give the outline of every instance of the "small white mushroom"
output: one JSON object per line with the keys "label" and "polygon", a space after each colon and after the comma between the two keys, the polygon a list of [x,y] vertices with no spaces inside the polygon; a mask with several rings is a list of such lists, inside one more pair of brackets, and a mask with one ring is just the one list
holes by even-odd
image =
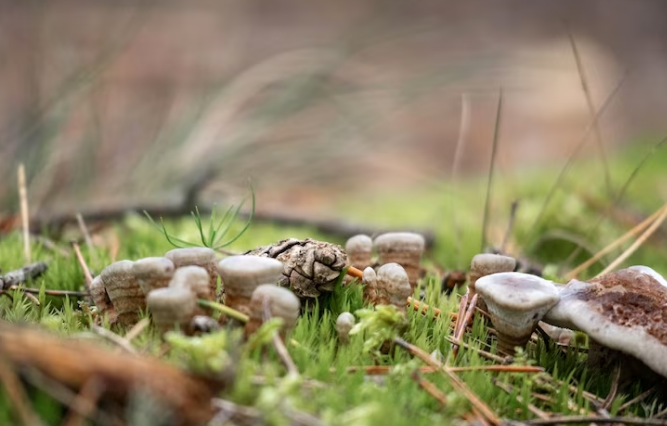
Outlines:
{"label": "small white mushroom", "polygon": [[145,300],[145,296],[132,272],[133,262],[129,260],[121,260],[110,265],[103,269],[100,275],[101,280],[117,315],[116,322],[121,325],[134,325],[139,319],[139,312],[146,307]]}
{"label": "small white mushroom", "polygon": [[501,255],[485,253],[475,255],[472,259],[470,268],[468,289],[471,298],[476,292],[476,283],[479,278],[496,273],[507,272],[513,272],[516,267],[516,260],[512,257]]}
{"label": "small white mushroom", "polygon": [[374,269],[370,267],[365,268],[362,275],[362,281],[364,285],[364,299],[365,301],[374,305],[377,303],[377,275]]}
{"label": "small white mushroom", "polygon": [[145,295],[149,294],[153,290],[160,288],[167,287],[173,276],[174,270],[174,265],[172,261],[164,257],[148,257],[135,261],[132,267],[132,272]]}
{"label": "small white mushroom", "polygon": [[247,315],[250,315],[250,299],[254,291],[259,285],[266,284],[274,285],[282,278],[283,270],[283,263],[275,259],[250,255],[240,255],[226,258],[218,263],[217,268],[219,274],[225,287],[225,304],[230,307],[238,310]]}
{"label": "small white mushroom", "polygon": [[207,272],[209,279],[209,291],[211,295],[205,298],[209,300],[215,300],[217,291],[218,277],[216,262],[216,254],[213,249],[206,247],[190,247],[186,248],[179,248],[168,251],[164,256],[171,260],[176,269],[187,266],[198,266],[204,268]]}
{"label": "small white mushroom", "polygon": [[146,299],[148,308],[152,315],[153,321],[158,328],[163,332],[177,327],[181,329],[187,329],[196,314],[197,304],[195,293],[186,288],[178,288],[168,287],[166,288],[159,288],[150,292]]}
{"label": "small white mushroom", "polygon": [[485,300],[493,324],[498,334],[498,346],[500,350],[510,355],[514,355],[514,347],[524,347],[538,323],[550,309],[558,303],[559,299],[558,290],[552,282],[533,275],[515,272],[505,272],[485,276],[479,279],[476,284],[478,294]]}
{"label": "small white mushroom", "polygon": [[202,299],[213,300],[209,285],[209,275],[205,268],[197,266],[186,266],[176,269],[170,282],[169,283],[169,287],[178,287],[190,289],[197,297]]}
{"label": "small white mushroom", "polygon": [[408,276],[406,272],[402,266],[396,263],[387,263],[379,268],[376,273],[371,267],[364,270],[363,279],[367,286],[369,291],[375,291],[375,297],[370,299],[371,303],[378,305],[387,305],[391,304],[397,307],[401,311],[405,313],[406,309],[406,300],[412,293]]}
{"label": "small white mushroom", "polygon": [[245,331],[247,336],[253,333],[261,326],[263,320],[265,303],[267,303],[271,316],[283,319],[282,332],[292,329],[295,325],[300,312],[300,301],[298,297],[288,289],[270,284],[264,284],[258,286],[252,294],[250,302],[250,309],[249,320],[246,324]]}
{"label": "small white mushroom", "polygon": [[408,275],[411,288],[413,291],[417,285],[420,273],[420,260],[425,247],[425,241],[422,235],[414,233],[404,232],[394,232],[380,235],[374,239],[374,245],[378,253],[380,264],[397,263],[403,267]]}
{"label": "small white mushroom", "polygon": [[345,248],[348,257],[348,261],[350,265],[363,271],[367,267],[371,266],[371,261],[373,246],[373,240],[367,235],[360,234],[352,237],[347,241]]}
{"label": "small white mushroom", "polygon": [[354,315],[349,312],[343,312],[337,317],[336,324],[336,330],[338,335],[338,339],[341,344],[346,345],[349,343],[349,333],[355,324],[355,319]]}

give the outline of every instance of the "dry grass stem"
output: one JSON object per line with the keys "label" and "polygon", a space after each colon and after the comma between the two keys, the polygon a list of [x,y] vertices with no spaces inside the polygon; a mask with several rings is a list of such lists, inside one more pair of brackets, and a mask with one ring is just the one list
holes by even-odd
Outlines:
{"label": "dry grass stem", "polygon": [[645,230],[633,244],[601,272],[596,277],[603,275],[615,269],[639,248],[659,227],[667,217],[667,203],[660,209],[661,212],[657,219]]}
{"label": "dry grass stem", "polygon": [[[541,419],[547,419],[551,417],[547,413],[533,405],[534,404],[527,403],[526,405],[529,411]],[[511,395],[513,391],[513,389],[511,385],[498,381],[494,381],[495,386],[501,389],[507,393]],[[524,402],[522,397],[517,395],[516,398],[517,401],[523,404]]]}
{"label": "dry grass stem", "polygon": [[120,336],[105,328],[99,326],[93,325],[90,330],[112,343],[116,345],[125,351],[131,354],[135,354],[137,353],[135,349],[127,339]]}
{"label": "dry grass stem", "polygon": [[359,270],[359,269],[352,266],[349,266],[346,271],[346,274],[352,277],[357,278],[360,280],[364,279],[363,278],[363,271]]}
{"label": "dry grass stem", "polygon": [[448,404],[446,395],[441,391],[431,382],[421,376],[419,370],[415,370],[412,374],[412,377],[415,382],[435,399],[445,408]]}
{"label": "dry grass stem", "polygon": [[93,264],[97,264],[97,258],[96,253],[94,249],[94,245],[91,236],[81,213],[76,213],[76,217],[79,228],[84,238],[84,240],[93,260]]}
{"label": "dry grass stem", "polygon": [[124,338],[128,343],[138,336],[142,333],[144,329],[150,325],[150,318],[144,318],[132,327],[126,334]]}
{"label": "dry grass stem", "polygon": [[[448,370],[455,372],[484,371],[494,372],[515,373],[540,373],[545,371],[542,367],[507,365],[483,365],[481,366],[467,366],[457,367],[447,366]],[[388,374],[393,370],[394,366],[378,365],[373,365],[369,366],[354,366],[346,368],[346,372],[351,374],[363,370],[366,375],[384,375]],[[430,366],[419,367],[419,372],[423,374],[427,374],[439,371],[439,368]],[[335,373],[335,367],[330,370]]]}
{"label": "dry grass stem", "polygon": [[24,249],[24,256],[25,264],[31,264],[30,232],[29,229],[29,214],[25,168],[23,163],[20,163],[18,169],[18,187],[20,203]]}
{"label": "dry grass stem", "polygon": [[78,261],[84,273],[86,287],[87,291],[90,291],[90,287],[93,279],[90,270],[81,253],[79,245],[75,242],[73,242],[72,245],[76,255]]}
{"label": "dry grass stem", "polygon": [[646,219],[632,228],[622,236],[606,246],[592,257],[575,268],[566,274],[565,277],[568,280],[574,279],[582,272],[592,265],[604,256],[616,248],[624,243],[632,237],[642,232],[652,223],[658,218],[665,206],[663,208],[659,209]]}

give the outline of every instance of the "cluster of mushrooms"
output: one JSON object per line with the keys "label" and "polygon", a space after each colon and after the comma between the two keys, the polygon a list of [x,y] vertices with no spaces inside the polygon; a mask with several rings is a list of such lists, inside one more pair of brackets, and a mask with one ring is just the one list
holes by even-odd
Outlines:
{"label": "cluster of mushrooms", "polygon": [[[107,314],[112,323],[131,325],[137,322],[141,311],[148,309],[156,326],[165,331],[177,327],[186,332],[192,332],[211,314],[200,300],[221,301],[224,288],[224,304],[248,317],[246,333],[254,333],[268,313],[283,320],[283,332],[294,326],[302,309],[323,292],[332,291],[344,268],[353,267],[363,272],[364,298],[373,305],[394,305],[405,314],[407,298],[415,292],[420,274],[420,263],[425,244],[424,238],[418,234],[403,232],[382,234],[374,239],[363,234],[349,239],[344,250],[337,245],[309,239],[304,240],[288,239],[238,255],[219,260],[213,250],[206,248],[187,248],[171,250],[163,257],[151,257],[135,261],[123,260],[108,266],[91,284],[91,294],[98,310]],[[472,259],[468,280],[469,295],[479,294],[479,307],[487,311],[497,332],[498,350],[511,355],[517,347],[524,347],[539,324],[545,329],[551,325],[552,337],[578,330],[588,334],[592,347],[604,347],[629,355],[662,376],[667,376],[667,281],[653,269],[643,266],[634,266],[584,282],[572,279],[567,285],[556,284],[538,276],[517,272],[515,258],[496,254],[479,254]],[[345,344],[356,318],[346,311],[338,317],[336,325],[341,343]]]}

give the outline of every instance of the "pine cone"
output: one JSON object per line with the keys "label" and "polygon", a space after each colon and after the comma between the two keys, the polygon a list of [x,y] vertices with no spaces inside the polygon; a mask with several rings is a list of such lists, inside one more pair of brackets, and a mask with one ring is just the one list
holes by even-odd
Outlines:
{"label": "pine cone", "polygon": [[283,277],[277,285],[288,287],[300,298],[317,298],[323,292],[332,292],[336,282],[347,263],[347,256],[341,246],[330,243],[309,239],[301,240],[289,238],[267,246],[257,248],[244,253],[245,254],[274,258],[284,263]]}

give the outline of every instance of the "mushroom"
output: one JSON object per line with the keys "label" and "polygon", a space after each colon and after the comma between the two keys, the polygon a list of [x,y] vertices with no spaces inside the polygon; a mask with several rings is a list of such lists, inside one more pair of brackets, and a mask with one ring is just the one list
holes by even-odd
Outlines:
{"label": "mushroom", "polygon": [[187,266],[198,266],[204,268],[207,272],[209,279],[209,286],[210,296],[204,297],[209,300],[215,300],[217,291],[218,277],[216,265],[216,254],[213,249],[206,247],[190,247],[186,248],[179,248],[168,251],[164,256],[171,260],[176,269]]}
{"label": "mushroom", "polygon": [[336,324],[336,329],[338,336],[339,342],[344,345],[347,345],[349,342],[349,333],[355,324],[355,319],[354,315],[349,312],[343,312],[337,317]]}
{"label": "mushroom", "polygon": [[509,355],[513,355],[517,346],[522,347],[527,343],[540,320],[544,317],[546,313],[558,303],[559,299],[558,290],[552,282],[533,275],[516,272],[505,272],[485,276],[477,280],[476,286],[478,294],[485,300],[493,324],[498,334],[498,348]]}
{"label": "mushroom", "polygon": [[372,268],[365,268],[363,275],[363,280],[367,285],[370,291],[375,290],[375,297],[371,299],[371,303],[382,305],[394,305],[401,311],[405,313],[406,309],[406,301],[412,292],[408,276],[404,268],[400,265],[396,263],[387,263],[379,268],[376,273]]}
{"label": "mushroom", "polygon": [[156,289],[150,292],[146,298],[147,305],[152,315],[153,321],[158,328],[163,332],[165,332],[176,327],[183,329],[187,329],[196,314],[197,306],[196,296],[190,289],[184,288],[167,287]]}
{"label": "mushroom", "polygon": [[267,302],[271,316],[283,319],[282,333],[293,328],[300,313],[300,302],[298,297],[292,292],[285,288],[270,284],[258,285],[252,294],[250,302],[250,309],[249,320],[246,324],[245,331],[247,336],[253,333],[260,327],[263,322],[265,305]]}
{"label": "mushroom", "polygon": [[478,254],[473,257],[471,263],[469,277],[469,294],[471,298],[476,292],[476,281],[482,277],[492,274],[504,272],[511,272],[515,270],[516,266],[516,260],[512,257],[496,254],[485,253],[481,254]]}
{"label": "mushroom", "polygon": [[170,282],[169,283],[169,287],[175,287],[188,288],[199,298],[209,300],[213,300],[213,297],[210,291],[209,280],[210,276],[205,268],[197,266],[186,266],[176,269]]}
{"label": "mushroom", "polygon": [[218,263],[217,268],[219,274],[225,287],[225,304],[247,315],[250,315],[250,299],[254,291],[259,285],[266,284],[270,284],[274,285],[283,277],[283,264],[279,261],[271,258],[248,255],[240,255],[226,258]]}
{"label": "mushroom", "polygon": [[409,282],[412,290],[417,286],[420,272],[420,261],[425,245],[425,240],[420,234],[405,232],[394,232],[382,234],[375,238],[374,243],[379,256],[379,260],[380,264],[397,263],[403,267],[409,278]]}
{"label": "mushroom", "polygon": [[544,321],[550,324],[581,331],[587,334],[592,341],[636,358],[655,372],[667,378],[667,317],[664,312],[667,301],[667,289],[654,271],[649,272],[647,267],[632,267],[601,276],[586,282],[572,280],[560,290],[560,302],[544,316]]}
{"label": "mushroom", "polygon": [[363,271],[367,267],[371,266],[371,261],[373,245],[373,240],[368,235],[359,234],[348,239],[345,248],[348,257],[348,261],[350,265]]}
{"label": "mushroom", "polygon": [[174,265],[172,261],[164,257],[148,257],[135,261],[132,267],[132,272],[145,295],[147,295],[153,290],[168,286],[173,276],[174,270]]}
{"label": "mushroom", "polygon": [[102,282],[117,316],[114,322],[123,325],[134,325],[139,319],[139,311],[146,307],[145,300],[145,296],[137,281],[132,273],[133,262],[129,260],[121,260],[110,265],[103,269],[100,276]]}
{"label": "mushroom", "polygon": [[114,308],[106,291],[102,277],[98,274],[92,281],[90,285],[90,291],[91,297],[93,301],[97,307],[99,312],[106,312],[115,317],[115,313]]}

